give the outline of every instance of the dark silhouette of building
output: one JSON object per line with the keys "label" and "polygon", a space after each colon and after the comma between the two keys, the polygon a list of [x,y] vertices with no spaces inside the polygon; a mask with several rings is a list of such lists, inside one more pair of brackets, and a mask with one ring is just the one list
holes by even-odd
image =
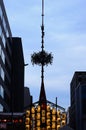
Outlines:
{"label": "dark silhouette of building", "polygon": [[70,88],[71,104],[69,112],[70,114],[69,120],[70,124],[71,127],[76,130],[86,130],[86,72],[78,71],[80,72],[75,72],[75,73],[71,82]]}
{"label": "dark silhouette of building", "polygon": [[3,0],[0,0],[0,112],[11,112],[9,111],[18,112],[22,112],[24,109],[24,61],[22,45],[21,38],[15,37],[17,38],[13,38],[12,35],[9,24],[5,9],[4,5]]}
{"label": "dark silhouette of building", "polygon": [[12,38],[12,111],[15,112],[23,112],[24,110],[24,62],[23,51],[21,38],[15,37],[17,38]]}
{"label": "dark silhouette of building", "polygon": [[29,109],[32,104],[33,100],[32,102],[32,96],[30,95],[30,91],[28,87],[24,87],[24,111],[28,109]]}

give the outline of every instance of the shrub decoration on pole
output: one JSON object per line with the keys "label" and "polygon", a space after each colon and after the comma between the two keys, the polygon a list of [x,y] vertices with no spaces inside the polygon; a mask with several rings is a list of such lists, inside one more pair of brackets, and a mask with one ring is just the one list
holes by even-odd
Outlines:
{"label": "shrub decoration on pole", "polygon": [[35,51],[31,56],[31,61],[33,65],[35,64],[43,67],[43,66],[47,65],[45,66],[48,66],[48,64],[52,64],[53,58],[52,53],[49,53],[44,50],[44,33],[45,35],[44,28],[44,0],[42,0],[42,23],[41,28],[42,34],[41,38],[42,38],[41,44],[42,42],[42,47],[41,45],[42,50],[37,53]]}
{"label": "shrub decoration on pole", "polygon": [[45,65],[48,66],[48,64],[52,64],[53,58],[52,53],[49,53],[43,50],[44,51],[39,51],[38,53],[34,52],[31,56],[31,61],[33,66],[35,64],[41,66],[43,65],[44,67]]}

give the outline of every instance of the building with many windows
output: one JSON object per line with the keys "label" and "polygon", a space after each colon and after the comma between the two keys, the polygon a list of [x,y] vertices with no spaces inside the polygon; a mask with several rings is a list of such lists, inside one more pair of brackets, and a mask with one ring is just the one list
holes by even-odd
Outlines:
{"label": "building with many windows", "polygon": [[[11,95],[10,89],[11,85],[11,64],[12,48],[11,50],[12,45],[11,41],[12,36],[8,20],[5,10],[3,2],[3,0],[0,0],[0,111],[10,111],[10,106],[9,108]],[[8,38],[9,36],[9,40]]]}
{"label": "building with many windows", "polygon": [[12,37],[12,35],[9,24],[5,9],[4,5],[3,0],[0,0],[0,113],[1,111],[4,112],[23,112],[24,110],[24,60],[23,51],[22,42],[21,38],[17,37]]}
{"label": "building with many windows", "polygon": [[71,104],[69,112],[69,123],[72,128],[76,130],[86,130],[86,73],[84,70],[83,72],[81,71],[77,72],[76,71],[71,82],[70,90],[71,98]]}

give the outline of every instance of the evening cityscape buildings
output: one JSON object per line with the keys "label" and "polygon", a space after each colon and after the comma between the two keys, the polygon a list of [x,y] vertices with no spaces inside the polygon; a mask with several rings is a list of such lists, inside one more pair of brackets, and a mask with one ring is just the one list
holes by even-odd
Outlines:
{"label": "evening cityscape buildings", "polygon": [[[24,66],[25,68],[24,60],[22,44],[22,42],[21,38],[17,37],[12,37],[12,35],[8,20],[5,9],[4,5],[3,0],[0,0],[0,111],[9,112],[13,111],[16,112],[23,112],[24,110]],[[21,94],[20,92],[21,89]]]}
{"label": "evening cityscape buildings", "polygon": [[78,130],[85,130],[86,128],[86,71],[82,72],[78,71],[80,72],[75,72],[75,73],[71,82],[70,87],[70,94],[71,98],[70,98],[71,100],[70,101],[71,103],[69,112],[70,118],[69,116],[70,120],[69,118],[70,122],[70,125],[73,129]]}
{"label": "evening cityscape buildings", "polygon": [[[0,111],[10,111],[10,101],[11,95],[10,91],[11,85],[11,66],[12,68],[11,63],[11,57],[12,53],[11,46],[12,43],[10,41],[12,40],[12,36],[9,24],[5,10],[4,5],[2,0],[0,0]],[[9,36],[9,41],[8,39]]]}
{"label": "evening cityscape buildings", "polygon": [[[12,35],[7,17],[3,2],[3,0],[0,0],[0,41],[0,112],[24,112],[24,106],[26,107],[32,103],[32,98],[27,87],[25,91],[25,89],[24,86],[24,58],[23,53],[22,42],[21,38],[17,37],[12,37]],[[74,76],[71,82],[70,89],[70,101],[71,103],[69,109],[69,123],[68,125],[75,130],[86,130],[86,72],[84,71],[78,71],[80,72],[75,72]],[[26,101],[25,98],[30,98],[30,99]],[[26,103],[24,104],[24,99]],[[26,94],[27,92],[28,94],[27,96]],[[25,95],[24,96],[24,91],[25,93]]]}

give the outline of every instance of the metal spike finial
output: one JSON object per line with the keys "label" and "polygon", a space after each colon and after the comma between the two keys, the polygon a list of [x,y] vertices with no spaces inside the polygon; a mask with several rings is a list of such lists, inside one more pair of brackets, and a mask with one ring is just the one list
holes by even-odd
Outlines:
{"label": "metal spike finial", "polygon": [[43,52],[44,44],[44,0],[42,0],[42,23],[41,27],[42,35],[42,48],[41,46]]}

